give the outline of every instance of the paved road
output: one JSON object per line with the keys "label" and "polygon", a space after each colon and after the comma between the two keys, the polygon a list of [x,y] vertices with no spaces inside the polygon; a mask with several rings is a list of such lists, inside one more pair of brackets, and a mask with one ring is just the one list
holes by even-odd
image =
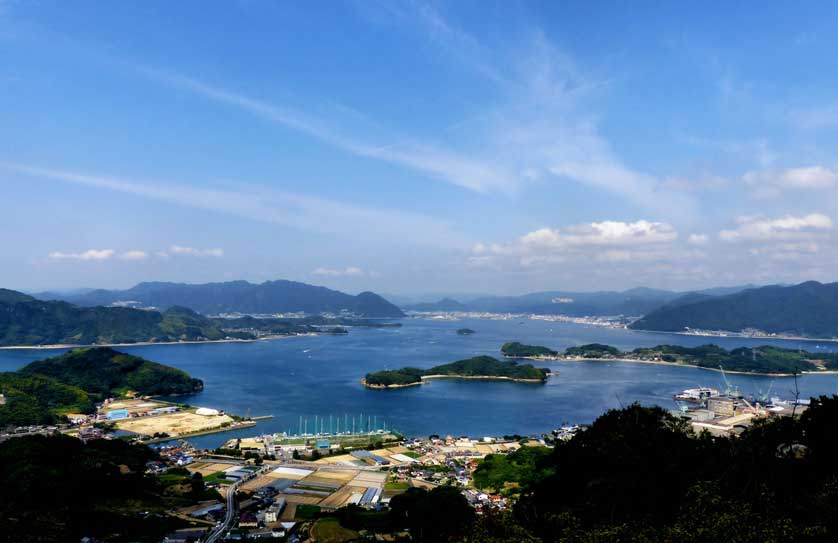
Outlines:
{"label": "paved road", "polygon": [[227,530],[230,529],[232,523],[235,518],[236,508],[235,498],[236,492],[240,482],[236,482],[228,488],[227,501],[227,512],[224,521],[214,529],[206,540],[206,543],[216,543]]}
{"label": "paved road", "polygon": [[[223,534],[232,527],[233,521],[235,520],[237,511],[235,498],[237,489],[245,480],[240,480],[230,486],[228,490],[227,499],[227,510],[224,521],[213,530],[205,541],[205,543],[215,543],[220,540]],[[271,469],[271,466],[263,466],[260,470],[256,472],[246,480],[252,479]]]}

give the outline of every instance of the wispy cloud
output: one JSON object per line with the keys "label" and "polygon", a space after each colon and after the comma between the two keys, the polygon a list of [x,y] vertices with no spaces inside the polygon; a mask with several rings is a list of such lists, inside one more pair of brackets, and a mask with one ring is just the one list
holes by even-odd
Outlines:
{"label": "wispy cloud", "polygon": [[348,203],[239,184],[234,188],[204,188],[170,182],[166,183],[130,180],[120,178],[59,170],[5,162],[0,162],[0,169],[35,179],[48,180],[113,191],[231,215],[254,221],[283,225],[297,229],[356,239],[360,237],[376,241],[386,241],[447,248],[462,248],[472,245],[468,240],[450,228],[447,222],[420,214],[366,207]]}
{"label": "wispy cloud", "polygon": [[90,249],[83,252],[76,253],[56,251],[50,252],[48,256],[50,259],[57,260],[99,261],[110,260],[115,255],[115,251],[110,249]]}
{"label": "wispy cloud", "polygon": [[349,267],[341,268],[319,267],[312,271],[314,275],[334,277],[346,276],[353,277],[359,277],[367,274],[364,270],[356,266],[347,266]]}
{"label": "wispy cloud", "polygon": [[834,128],[838,127],[838,104],[827,104],[814,107],[793,110],[788,114],[787,118],[790,124],[796,128],[803,130],[810,130],[814,131]]}
{"label": "wispy cloud", "polygon": [[123,260],[135,261],[147,259],[149,255],[145,252],[140,250],[130,250],[124,252],[119,255],[119,258]]}
{"label": "wispy cloud", "polygon": [[293,109],[273,104],[183,75],[140,66],[138,72],[175,87],[190,91],[209,99],[242,109],[260,118],[306,134],[333,146],[358,156],[393,163],[419,171],[439,179],[479,192],[496,189],[509,190],[516,184],[512,173],[496,169],[475,159],[452,152],[436,144],[404,142],[398,143],[370,142],[359,136],[347,136],[320,120],[309,117]]}
{"label": "wispy cloud", "polygon": [[383,143],[358,132],[346,132],[353,123],[339,123],[313,117],[293,108],[274,104],[237,91],[181,74],[156,68],[136,67],[137,72],[156,81],[245,111],[260,118],[300,132],[355,155],[391,163],[455,185],[479,192],[510,192],[533,182],[576,182],[619,195],[640,206],[670,215],[683,216],[692,212],[694,204],[691,197],[683,191],[673,190],[653,175],[634,170],[615,155],[609,144],[600,134],[594,118],[578,107],[578,103],[608,83],[582,74],[570,57],[557,48],[541,32],[535,32],[530,41],[520,46],[510,45],[503,54],[484,48],[477,39],[448,21],[436,10],[424,3],[413,3],[384,10],[400,18],[418,21],[426,30],[425,34],[447,54],[452,54],[487,78],[493,91],[468,138],[448,138],[443,142],[396,136]]}
{"label": "wispy cloud", "polygon": [[199,257],[221,257],[224,255],[224,251],[219,248],[201,249],[185,246],[174,245],[169,248],[169,253],[176,255],[183,255]]}

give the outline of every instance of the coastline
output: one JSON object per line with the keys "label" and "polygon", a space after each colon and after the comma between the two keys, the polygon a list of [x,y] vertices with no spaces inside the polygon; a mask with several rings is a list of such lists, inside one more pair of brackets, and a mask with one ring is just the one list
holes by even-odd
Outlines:
{"label": "coastline", "polygon": [[173,436],[154,438],[142,441],[143,444],[149,444],[160,443],[185,439],[198,436],[225,432],[247,428],[251,428],[257,425],[257,421],[244,421],[237,424],[226,427],[219,427],[193,432],[181,434]]}
{"label": "coastline", "polygon": [[756,336],[733,332],[728,332],[724,334],[708,334],[691,332],[673,331],[651,330],[637,329],[627,328],[627,330],[634,332],[679,335],[693,337],[720,338],[735,338],[740,339],[763,340],[805,341],[810,342],[827,342],[834,343],[838,342],[838,338],[821,338],[802,336],[781,335],[771,336]]}
{"label": "coastline", "polygon": [[0,350],[48,350],[74,348],[113,347],[126,347],[145,346],[168,345],[203,344],[228,343],[248,343],[284,339],[298,337],[316,336],[322,333],[310,333],[267,336],[259,338],[249,339],[231,339],[174,341],[164,342],[157,342],[149,341],[129,343],[76,344],[25,345],[7,346],[0,346]]}
{"label": "coastline", "polygon": [[507,355],[501,352],[502,357],[507,359],[514,360],[527,360],[539,362],[545,362],[560,361],[564,359],[560,356],[521,356]]}
{"label": "coastline", "polygon": [[[570,357],[560,357],[556,361],[572,363],[585,362],[607,362],[630,363],[671,366],[693,368],[718,372],[723,370],[716,368],[699,366],[694,364],[681,363],[675,362],[642,360],[622,358],[598,358]],[[730,370],[724,370],[724,373],[730,374],[775,377],[793,377],[794,373],[760,372],[753,372]],[[830,370],[814,371],[809,370],[805,371],[801,371],[799,375],[833,375],[838,374],[838,370]]]}
{"label": "coastline", "polygon": [[[425,380],[436,379],[443,379],[447,378],[454,379],[483,380],[502,380],[514,382],[538,384],[544,383],[548,379],[533,379],[515,378],[503,376],[472,376],[453,374],[437,374],[433,375],[425,375],[421,376],[421,381],[407,384],[387,385],[375,385],[367,384],[366,379],[361,379],[361,383],[364,387],[377,390],[386,389],[403,388],[427,384]],[[547,376],[558,375],[558,372],[552,372]]]}

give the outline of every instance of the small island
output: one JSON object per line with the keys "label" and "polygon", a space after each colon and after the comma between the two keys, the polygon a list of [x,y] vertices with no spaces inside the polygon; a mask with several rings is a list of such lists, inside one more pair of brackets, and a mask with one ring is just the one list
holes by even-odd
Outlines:
{"label": "small island", "polygon": [[443,378],[511,380],[517,382],[544,383],[550,374],[549,370],[545,368],[537,368],[529,364],[519,364],[515,362],[504,362],[489,356],[478,356],[426,369],[407,367],[397,370],[386,370],[368,374],[362,381],[363,385],[369,388],[382,389],[421,385],[428,379]]}
{"label": "small island", "polygon": [[514,359],[552,360],[557,360],[559,356],[558,352],[543,346],[529,345],[518,342],[508,342],[502,345],[501,350],[502,355],[507,358]]}
{"label": "small island", "polygon": [[469,328],[461,328],[456,331],[457,335],[466,336],[471,335],[475,333],[475,331]]}

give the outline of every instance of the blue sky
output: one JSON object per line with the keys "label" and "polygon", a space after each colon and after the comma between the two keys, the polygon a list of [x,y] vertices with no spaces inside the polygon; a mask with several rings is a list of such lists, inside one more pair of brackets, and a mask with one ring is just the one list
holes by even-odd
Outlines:
{"label": "blue sky", "polygon": [[0,0],[0,187],[2,191],[0,284],[12,288],[125,287],[142,280],[206,281],[290,278],[352,291],[516,293],[546,289],[587,290],[647,286],[682,289],[726,284],[832,280],[838,253],[834,230],[838,176],[838,38],[833,27],[838,7],[806,2],[796,6],[750,2],[664,6],[650,2],[281,2],[80,2]]}

